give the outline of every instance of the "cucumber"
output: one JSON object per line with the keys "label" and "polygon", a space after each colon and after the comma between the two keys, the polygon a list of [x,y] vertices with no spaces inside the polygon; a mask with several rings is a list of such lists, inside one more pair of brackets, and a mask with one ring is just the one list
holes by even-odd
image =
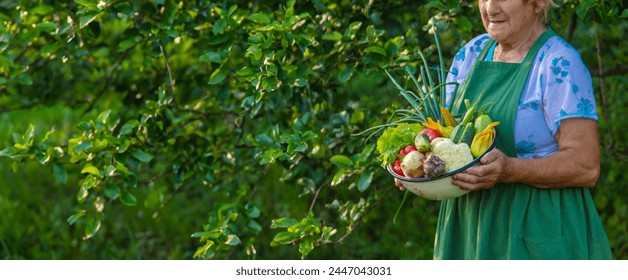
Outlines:
{"label": "cucumber", "polygon": [[452,142],[456,144],[459,143],[459,139],[461,138],[465,125],[463,124],[458,124],[454,129],[451,134],[450,138],[452,141]]}
{"label": "cucumber", "polygon": [[451,137],[452,142],[456,144],[462,143],[466,143],[471,146],[471,143],[475,134],[474,123],[470,122],[465,125],[459,125],[455,127]]}
{"label": "cucumber", "polygon": [[461,143],[465,143],[470,146],[472,142],[475,132],[474,124],[470,122],[465,125],[464,129],[461,134],[460,138],[457,144]]}

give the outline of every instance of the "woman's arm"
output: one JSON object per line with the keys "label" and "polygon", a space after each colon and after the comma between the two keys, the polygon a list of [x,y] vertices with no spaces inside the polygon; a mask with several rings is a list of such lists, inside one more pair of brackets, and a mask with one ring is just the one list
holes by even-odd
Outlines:
{"label": "woman's arm", "polygon": [[481,159],[481,164],[470,168],[465,171],[454,176],[452,182],[463,189],[474,190],[491,187],[497,183],[523,183],[542,188],[587,187],[594,187],[599,177],[600,171],[600,160],[598,136],[598,125],[595,120],[580,118],[570,118],[562,121],[559,129],[555,136],[559,145],[559,152],[547,157],[538,159],[530,159],[510,158],[497,149],[492,150]]}

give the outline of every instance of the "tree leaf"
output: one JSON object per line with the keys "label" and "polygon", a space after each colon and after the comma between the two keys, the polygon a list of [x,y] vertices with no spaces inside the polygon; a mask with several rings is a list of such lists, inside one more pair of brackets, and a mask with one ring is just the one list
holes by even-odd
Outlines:
{"label": "tree leaf", "polygon": [[74,223],[86,214],[86,212],[85,210],[81,210],[76,213],[69,217],[68,216],[67,223],[70,225],[74,224]]}
{"label": "tree leaf", "polygon": [[231,234],[227,236],[227,242],[226,240],[225,244],[231,246],[235,246],[241,244],[241,240],[235,234]]}
{"label": "tree leaf", "polygon": [[224,31],[227,27],[227,22],[226,20],[221,18],[215,22],[213,27],[212,30],[213,34],[217,35],[223,33]]}
{"label": "tree leaf", "polygon": [[52,168],[53,174],[56,180],[61,184],[66,184],[67,180],[67,172],[60,164],[56,163],[55,162],[52,166]]}
{"label": "tree leaf", "polygon": [[83,140],[85,141],[81,141],[74,149],[75,152],[81,152],[86,150],[92,147],[92,142],[88,140]]}
{"label": "tree leaf", "polygon": [[387,56],[386,50],[382,47],[378,46],[371,46],[365,49],[366,54],[367,53],[375,53],[379,54],[383,56]]}
{"label": "tree leaf", "polygon": [[104,189],[104,194],[109,198],[113,200],[115,200],[119,198],[121,193],[120,189],[117,185],[111,184],[107,184]]}
{"label": "tree leaf", "polygon": [[271,246],[276,246],[290,243],[297,240],[298,239],[298,235],[297,233],[287,232],[283,231],[285,232],[281,232],[277,233],[271,242]]}
{"label": "tree leaf", "polygon": [[260,144],[266,146],[272,146],[274,143],[273,139],[265,133],[263,133],[255,136],[255,141]]}
{"label": "tree leaf", "polygon": [[134,37],[123,40],[123,41],[120,42],[118,46],[119,50],[120,51],[124,51],[132,47],[137,43],[137,39]]}
{"label": "tree leaf", "polygon": [[348,167],[353,166],[353,163],[351,159],[346,156],[342,155],[335,155],[330,158],[330,162],[340,167]]}
{"label": "tree leaf", "polygon": [[265,25],[270,23],[271,19],[270,18],[267,14],[263,13],[254,13],[246,17],[250,20],[256,23]]}
{"label": "tree leaf", "polygon": [[137,203],[137,198],[131,193],[127,191],[122,191],[120,195],[120,201],[124,204],[128,206],[135,206]]}
{"label": "tree leaf", "polygon": [[247,204],[245,207],[246,215],[247,217],[252,218],[257,218],[260,216],[261,212],[256,206],[254,206]]}
{"label": "tree leaf", "polygon": [[299,251],[301,254],[302,259],[306,257],[314,248],[314,243],[312,239],[310,238],[306,238],[308,239],[301,240],[299,243]]}
{"label": "tree leaf", "polygon": [[261,232],[262,230],[262,226],[254,220],[249,220],[247,223],[247,227],[252,230],[256,232]]}
{"label": "tree leaf", "polygon": [[120,135],[126,135],[130,133],[139,125],[139,121],[134,119],[128,121],[121,127],[120,131]]}
{"label": "tree leaf", "polygon": [[87,220],[85,231],[84,239],[88,239],[92,237],[97,233],[101,226],[101,221],[99,218],[91,217]]}
{"label": "tree leaf", "polygon": [[336,31],[335,31],[330,34],[328,33],[323,35],[322,39],[324,40],[333,41],[340,41],[342,38],[342,34]]}
{"label": "tree leaf", "polygon": [[83,203],[87,198],[89,194],[89,192],[87,188],[83,186],[82,186],[80,187],[79,188],[79,192],[78,190],[77,195],[76,197],[78,202]]}
{"label": "tree leaf", "polygon": [[57,25],[53,22],[45,22],[37,24],[36,29],[39,31],[48,33],[52,33],[56,31],[57,27]]}
{"label": "tree leaf", "polygon": [[236,74],[239,76],[249,76],[253,74],[254,72],[254,70],[250,67],[246,66],[236,71]]}
{"label": "tree leaf", "polygon": [[222,61],[222,57],[219,53],[215,52],[209,52],[204,54],[199,57],[199,62],[208,62],[221,63]]}
{"label": "tree leaf", "polygon": [[343,181],[345,181],[344,180],[346,176],[347,170],[343,168],[340,168],[335,174],[332,180],[331,185],[331,186],[335,186]]}
{"label": "tree leaf", "polygon": [[273,163],[280,157],[284,155],[284,152],[280,150],[273,148],[272,148],[263,152],[261,158],[260,165],[268,164],[272,164]]}
{"label": "tree leaf", "polygon": [[144,151],[139,149],[136,149],[131,152],[131,155],[138,160],[142,162],[147,163],[151,161],[153,159],[153,155],[150,154]]}
{"label": "tree leaf", "polygon": [[221,83],[226,77],[228,73],[227,71],[221,68],[218,68],[211,74],[210,79],[208,83],[212,85]]}
{"label": "tree leaf", "polygon": [[84,14],[80,17],[80,21],[79,28],[82,29],[87,26],[92,22],[97,19],[97,18],[100,14],[100,12],[98,11],[90,11]]}
{"label": "tree leaf", "polygon": [[369,173],[362,174],[359,179],[358,182],[358,190],[361,192],[363,192],[369,188],[371,184],[373,177],[373,173],[371,172],[367,172]]}
{"label": "tree leaf", "polygon": [[345,83],[349,80],[353,73],[353,68],[348,66],[345,66],[341,71],[338,77],[339,82],[344,84]]}
{"label": "tree leaf", "polygon": [[87,173],[91,174],[95,176],[99,176],[100,172],[98,168],[92,165],[87,165],[83,167],[81,171],[81,174]]}
{"label": "tree leaf", "polygon": [[25,132],[22,137],[23,141],[22,143],[28,146],[28,147],[32,146],[32,145],[34,141],[35,131],[35,127],[33,124],[29,124],[29,126]]}
{"label": "tree leaf", "polygon": [[271,227],[272,228],[287,228],[299,222],[297,220],[290,218],[280,218],[272,220]]}

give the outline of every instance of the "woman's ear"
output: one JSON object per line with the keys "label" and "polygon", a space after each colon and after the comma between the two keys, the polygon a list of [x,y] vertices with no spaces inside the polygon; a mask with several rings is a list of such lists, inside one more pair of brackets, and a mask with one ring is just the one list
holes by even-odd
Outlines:
{"label": "woman's ear", "polygon": [[535,13],[538,14],[542,12],[546,12],[549,7],[550,0],[535,0],[537,1],[533,1],[533,4],[535,9]]}

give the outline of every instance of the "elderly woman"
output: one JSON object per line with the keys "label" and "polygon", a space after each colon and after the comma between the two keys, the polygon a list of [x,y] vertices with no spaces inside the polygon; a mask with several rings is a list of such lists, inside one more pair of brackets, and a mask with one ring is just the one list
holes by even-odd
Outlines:
{"label": "elderly woman", "polygon": [[493,119],[499,121],[497,147],[485,155],[479,164],[453,176],[452,183],[471,192],[466,195],[442,202],[436,234],[434,258],[439,259],[611,259],[610,246],[589,190],[596,184],[600,171],[597,116],[591,78],[577,51],[543,24],[548,8],[553,4],[551,0],[479,0],[479,8],[483,24],[488,33],[472,39],[456,55],[447,80],[460,83],[460,96],[452,96],[452,112],[464,110],[464,99],[476,100],[482,93],[481,103],[490,105],[487,110]]}

